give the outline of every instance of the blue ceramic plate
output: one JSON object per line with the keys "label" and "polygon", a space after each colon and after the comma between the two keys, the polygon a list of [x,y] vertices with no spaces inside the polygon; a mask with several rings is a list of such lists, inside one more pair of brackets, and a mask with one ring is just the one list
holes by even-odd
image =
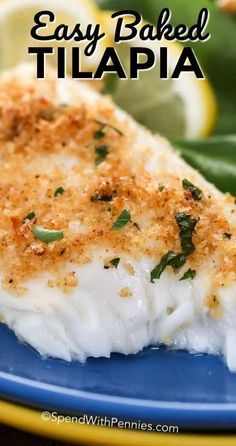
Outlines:
{"label": "blue ceramic plate", "polygon": [[221,359],[217,357],[204,355],[191,355],[183,351],[172,351],[162,348],[148,348],[139,354],[126,356],[115,354],[109,359],[89,359],[84,366],[77,362],[69,363],[53,359],[43,359],[30,347],[19,342],[14,335],[4,324],[0,324],[0,394],[3,398],[39,408],[60,411],[65,414],[92,413],[98,415],[114,416],[120,419],[130,419],[167,424],[172,424],[191,429],[235,429],[236,423],[236,374],[231,374]]}

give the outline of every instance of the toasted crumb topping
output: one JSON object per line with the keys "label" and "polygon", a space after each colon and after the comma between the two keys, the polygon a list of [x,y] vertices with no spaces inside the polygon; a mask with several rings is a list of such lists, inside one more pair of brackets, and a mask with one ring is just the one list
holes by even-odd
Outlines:
{"label": "toasted crumb topping", "polygon": [[209,295],[205,300],[204,304],[209,310],[211,315],[216,319],[222,318],[221,317],[223,313],[219,300],[216,295],[212,294],[214,295]]}
{"label": "toasted crumb topping", "polygon": [[[0,260],[4,286],[12,289],[42,271],[58,272],[65,263],[83,264],[91,262],[94,250],[99,250],[104,247],[122,259],[124,254],[135,259],[147,256],[157,260],[169,250],[179,252],[181,248],[176,215],[182,212],[198,220],[192,238],[196,250],[188,257],[188,265],[196,269],[208,264],[216,283],[226,282],[227,278],[235,280],[236,265],[235,228],[221,211],[225,205],[234,212],[235,207],[233,198],[229,196],[221,199],[203,191],[203,199],[196,200],[182,188],[182,181],[188,174],[188,170],[180,177],[163,156],[163,169],[157,173],[150,173],[146,166],[158,148],[158,142],[151,146],[146,141],[144,130],[136,128],[129,117],[120,119],[113,105],[108,98],[102,97],[94,104],[79,100],[77,105],[62,104],[58,103],[57,81],[51,78],[40,82],[33,79],[23,80],[18,76],[13,76],[0,81]],[[36,225],[49,230],[64,232],[59,240],[48,243],[37,239],[32,231]],[[120,230],[111,231],[111,227],[124,210],[129,210],[131,218]],[[62,286],[67,289],[77,285],[77,280],[73,275],[63,279]],[[99,128],[98,122],[107,123],[99,139],[94,137]],[[100,149],[101,160],[97,164],[98,145],[108,147],[106,153]],[[131,264],[123,263],[131,275],[135,273]],[[122,297],[128,297],[129,289],[122,289]],[[143,135],[138,147],[137,132]],[[168,149],[167,158],[173,155]],[[226,233],[232,236],[225,238]]]}
{"label": "toasted crumb topping", "polygon": [[64,293],[68,293],[72,291],[78,284],[78,280],[75,274],[75,272],[69,272],[66,276],[62,277],[59,276],[59,277],[54,280],[49,280],[47,284],[49,286],[48,287],[52,288],[57,287],[63,290]]}
{"label": "toasted crumb topping", "polygon": [[135,270],[132,264],[127,262],[123,262],[125,263],[123,265],[127,272],[132,276],[134,276],[135,272]]}
{"label": "toasted crumb topping", "polygon": [[209,295],[211,296],[207,296],[205,303],[205,307],[206,306],[210,309],[215,310],[219,305],[219,301],[216,295]]}
{"label": "toasted crumb topping", "polygon": [[133,294],[131,290],[127,287],[123,288],[122,288],[119,293],[120,297],[124,298],[128,298],[132,296]]}

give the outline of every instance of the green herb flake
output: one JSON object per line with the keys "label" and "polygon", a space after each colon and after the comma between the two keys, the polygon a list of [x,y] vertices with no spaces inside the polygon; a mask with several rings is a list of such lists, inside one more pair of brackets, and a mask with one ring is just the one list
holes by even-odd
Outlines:
{"label": "green herb flake", "polygon": [[138,223],[137,222],[133,222],[133,226],[137,228],[138,230],[142,230],[141,229]]}
{"label": "green herb flake", "polygon": [[96,193],[95,194],[91,196],[90,200],[92,201],[90,202],[95,202],[99,201],[110,202],[113,200],[114,194],[110,194],[108,195]]}
{"label": "green herb flake", "polygon": [[185,255],[189,255],[193,253],[195,249],[195,247],[192,241],[192,238],[193,232],[197,223],[197,219],[192,218],[191,216],[183,213],[180,213],[176,215],[176,221],[180,229],[180,233],[179,235],[181,243],[182,250]]}
{"label": "green herb flake", "polygon": [[120,258],[118,257],[116,257],[114,258],[104,265],[105,270],[106,269],[109,269],[110,267],[117,268],[120,262]]}
{"label": "green herb flake", "polygon": [[113,267],[117,268],[120,262],[120,258],[118,257],[114,258],[110,261],[110,263]]}
{"label": "green herb flake", "polygon": [[121,230],[131,219],[130,211],[126,209],[122,211],[122,212],[119,216],[115,222],[112,226],[111,229],[112,231],[117,230]]}
{"label": "green herb flake", "polygon": [[39,240],[43,242],[48,244],[53,242],[58,241],[64,238],[64,232],[61,230],[52,230],[46,229],[42,227],[38,226],[34,226],[33,230],[32,231],[35,237]]}
{"label": "green herb flake", "polygon": [[104,137],[105,136],[105,132],[102,127],[100,129],[95,132],[94,133],[94,138],[96,139],[100,139]]}
{"label": "green herb flake", "polygon": [[105,159],[109,153],[108,147],[109,147],[108,145],[104,144],[103,145],[97,146],[95,149],[96,156],[95,159],[95,164],[98,165],[102,163]]}
{"label": "green herb flake", "polygon": [[202,199],[203,195],[203,193],[201,189],[194,185],[187,179],[186,178],[182,181],[182,185],[184,189],[190,192],[191,192],[192,196],[193,199],[198,201]]}
{"label": "green herb flake", "polygon": [[180,281],[186,280],[189,279],[193,280],[194,279],[196,275],[196,271],[191,269],[190,267],[183,275],[179,280]]}
{"label": "green herb flake", "polygon": [[35,219],[36,215],[35,212],[30,212],[23,220],[24,223],[27,219],[28,220],[33,221],[31,220]]}
{"label": "green herb flake", "polygon": [[174,271],[180,268],[185,264],[186,260],[186,256],[182,253],[175,253],[172,251],[168,251],[161,259],[159,263],[151,272],[151,281],[153,284],[155,279],[160,279],[162,273],[163,273],[167,266],[172,266],[172,267]]}
{"label": "green herb flake", "polygon": [[65,191],[63,187],[59,187],[55,190],[54,195],[54,197],[58,197],[56,196],[60,195],[64,194]]}
{"label": "green herb flake", "polygon": [[96,138],[95,134],[102,131],[104,134],[104,135],[97,137],[99,138],[105,136],[104,128],[105,130],[105,128],[109,128],[113,130],[118,134],[121,136],[123,136],[123,134],[119,129],[112,125],[98,120],[94,120],[94,122],[98,124],[99,126],[100,124],[100,128],[96,133],[95,131],[94,137]]}
{"label": "green herb flake", "polygon": [[161,184],[158,185],[158,190],[161,192],[163,192],[164,188],[165,190],[165,185]]}
{"label": "green herb flake", "polygon": [[232,235],[231,233],[225,232],[224,232],[223,236],[228,239],[231,239]]}

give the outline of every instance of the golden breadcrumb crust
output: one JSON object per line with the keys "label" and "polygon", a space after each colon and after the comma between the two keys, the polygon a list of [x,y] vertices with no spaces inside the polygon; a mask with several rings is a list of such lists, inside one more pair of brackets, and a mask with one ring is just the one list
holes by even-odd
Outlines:
{"label": "golden breadcrumb crust", "polygon": [[[91,261],[94,249],[107,248],[108,253],[113,252],[120,256],[124,253],[132,258],[139,258],[145,255],[157,260],[169,250],[180,252],[179,228],[175,219],[176,213],[186,213],[198,219],[193,239],[196,250],[188,259],[187,264],[197,270],[214,257],[211,267],[214,273],[214,280],[223,287],[227,279],[235,280],[236,263],[235,230],[223,215],[215,197],[206,193],[198,202],[182,186],[182,178],[175,176],[175,172],[163,172],[163,178],[155,178],[146,170],[144,161],[133,165],[132,148],[136,139],[136,130],[128,117],[119,121],[114,112],[114,106],[108,98],[103,97],[93,106],[82,101],[77,105],[61,104],[57,102],[56,81],[50,79],[46,81],[26,80],[15,77],[0,83],[0,259],[4,286],[19,291],[23,281],[35,276],[42,271],[56,272],[67,262],[82,264]],[[64,231],[64,239],[48,244],[37,239],[31,231],[36,224],[48,229],[59,229]],[[124,209],[130,209],[131,221],[118,231],[111,231],[111,226]],[[96,147],[107,145],[108,154],[100,164],[96,164]],[[96,120],[109,124],[119,130],[106,126],[103,138],[95,139],[95,133],[101,128]],[[59,160],[74,159],[72,168],[61,168]],[[73,275],[63,281],[65,288],[76,285]],[[233,197],[227,196],[228,205],[234,211]],[[24,218],[33,211],[36,216],[31,220]],[[62,187],[64,192],[54,196],[57,187]],[[134,274],[133,266],[126,262],[126,267]]]}

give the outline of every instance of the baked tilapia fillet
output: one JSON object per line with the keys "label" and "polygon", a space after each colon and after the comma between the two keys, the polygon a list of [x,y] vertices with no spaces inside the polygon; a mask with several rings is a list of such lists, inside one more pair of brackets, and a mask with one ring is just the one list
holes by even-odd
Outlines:
{"label": "baked tilapia fillet", "polygon": [[232,196],[223,194],[183,161],[166,140],[152,134],[114,105],[110,98],[99,94],[84,83],[70,80],[57,80],[53,71],[43,80],[34,79],[35,67],[24,65],[2,74],[0,84],[0,255],[1,280],[0,303],[1,320],[7,324],[21,340],[31,345],[43,355],[70,360],[85,361],[87,357],[109,357],[113,351],[128,354],[139,352],[146,346],[163,344],[175,349],[185,349],[192,353],[222,354],[231,370],[236,372],[236,207]]}

